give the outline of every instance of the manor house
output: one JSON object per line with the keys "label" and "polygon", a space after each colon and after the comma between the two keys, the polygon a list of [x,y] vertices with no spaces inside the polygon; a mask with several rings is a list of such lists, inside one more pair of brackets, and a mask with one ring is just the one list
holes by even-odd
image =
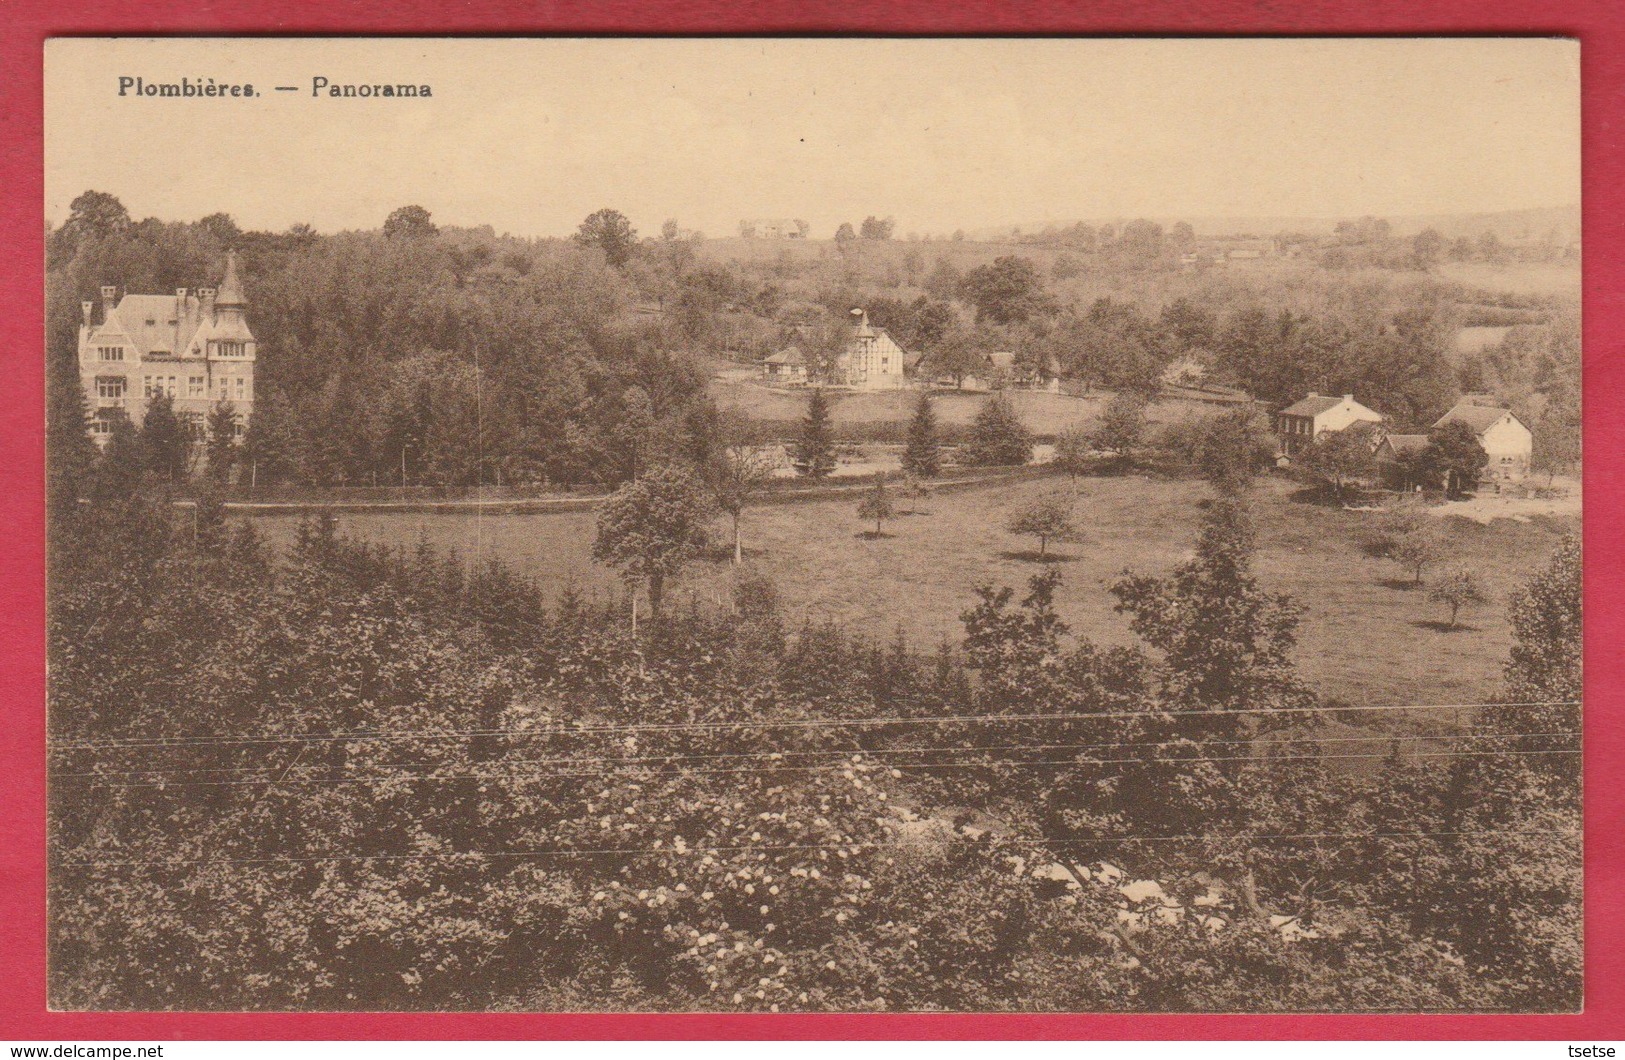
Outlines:
{"label": "manor house", "polygon": [[228,254],[220,288],[177,289],[174,295],[126,294],[118,300],[116,286],[102,286],[99,324],[92,301],[81,302],[82,320],[79,330],[79,372],[92,409],[92,434],[103,445],[121,414],[140,424],[150,399],[162,393],[172,398],[177,415],[201,440],[208,412],[219,402],[228,402],[234,410],[238,437],[244,433],[253,408],[256,341],[245,320],[245,303],[234,250]]}

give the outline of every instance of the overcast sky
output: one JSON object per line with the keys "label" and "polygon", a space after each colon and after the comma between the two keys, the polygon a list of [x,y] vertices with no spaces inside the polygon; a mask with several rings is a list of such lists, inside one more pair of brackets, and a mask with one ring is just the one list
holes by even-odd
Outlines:
{"label": "overcast sky", "polygon": [[[1408,215],[1570,205],[1580,201],[1578,46],[1568,41],[1472,39],[1441,41],[636,40],[466,41],[53,40],[46,62],[46,217],[60,223],[74,195],[91,188],[116,194],[135,216],[187,220],[226,210],[244,227],[277,230],[304,221],[322,231],[377,227],[393,207],[418,202],[442,224],[487,225],[520,235],[563,235],[600,206],[618,207],[647,235],[669,217],[711,235],[732,235],[741,218],[805,218],[823,238],[841,221],[895,215],[900,234],[1079,218]],[[183,77],[255,84],[254,100],[118,97],[119,75],[174,82]],[[312,99],[313,76],[339,83],[428,83],[432,99]]]}

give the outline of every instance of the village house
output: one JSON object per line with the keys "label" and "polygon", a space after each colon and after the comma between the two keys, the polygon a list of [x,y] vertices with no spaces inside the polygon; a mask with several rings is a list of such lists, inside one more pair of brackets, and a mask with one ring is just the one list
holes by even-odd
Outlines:
{"label": "village house", "polygon": [[91,431],[98,443],[105,444],[119,415],[140,424],[150,399],[161,394],[171,398],[177,415],[201,441],[208,412],[219,402],[229,402],[235,413],[235,433],[244,435],[253,408],[256,341],[245,320],[245,302],[234,251],[230,251],[219,288],[177,289],[174,295],[126,294],[118,300],[116,286],[101,287],[100,323],[95,321],[94,302],[82,301],[78,345],[80,376],[92,410]]}
{"label": "village house", "polygon": [[1464,422],[1471,428],[1490,459],[1482,476],[1489,481],[1507,481],[1520,479],[1528,473],[1532,451],[1532,432],[1508,409],[1499,405],[1489,395],[1473,394],[1465,396],[1433,425],[1435,429],[1452,422]]}
{"label": "village house", "polygon": [[831,382],[863,390],[897,389],[905,386],[907,353],[888,335],[885,329],[872,326],[864,309],[854,308],[851,312],[853,327],[848,343],[836,360]]}
{"label": "village house", "polygon": [[1397,489],[1408,491],[1428,487],[1430,483],[1416,480],[1411,471],[1406,468],[1404,459],[1425,449],[1429,442],[1429,436],[1422,434],[1386,434],[1379,443],[1374,453],[1377,462],[1389,484]]}
{"label": "village house", "polygon": [[766,358],[761,362],[763,379],[772,383],[794,385],[804,385],[807,381],[807,369],[805,357],[797,347],[791,346]]}
{"label": "village house", "polygon": [[1276,416],[1276,430],[1282,454],[1289,458],[1311,443],[1320,434],[1327,431],[1339,431],[1359,422],[1368,422],[1379,425],[1384,421],[1381,414],[1357,402],[1351,393],[1335,397],[1311,392],[1303,399],[1281,410]]}

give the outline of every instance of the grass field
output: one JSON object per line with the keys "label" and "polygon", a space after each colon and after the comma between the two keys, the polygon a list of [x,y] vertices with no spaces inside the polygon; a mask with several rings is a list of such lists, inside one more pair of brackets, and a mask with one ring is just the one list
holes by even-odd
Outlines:
{"label": "grass field", "polygon": [[[1071,427],[1088,427],[1097,420],[1109,395],[1098,393],[1085,397],[1034,391],[1009,390],[1005,392],[1025,425],[1039,435],[1052,435]],[[774,388],[755,383],[718,378],[710,382],[710,392],[722,407],[733,408],[757,420],[788,422],[804,419],[809,398],[806,391]],[[831,418],[838,428],[844,424],[892,422],[905,424],[912,414],[917,391],[850,392],[833,390],[825,392],[832,400]],[[968,425],[991,396],[984,392],[966,392],[946,389],[933,391],[933,405],[940,424]],[[1157,401],[1148,411],[1149,422],[1163,423],[1212,412],[1216,407],[1197,402],[1176,399]]]}
{"label": "grass field", "polygon": [[[1302,671],[1321,693],[1357,703],[1472,702],[1494,697],[1511,639],[1505,604],[1512,591],[1543,564],[1572,519],[1443,520],[1458,559],[1480,573],[1495,601],[1463,614],[1464,627],[1448,633],[1436,628],[1443,612],[1421,592],[1401,586],[1402,572],[1393,564],[1362,555],[1359,538],[1370,515],[1296,502],[1291,483],[1271,479],[1258,492],[1254,515],[1260,531],[1259,573],[1266,587],[1290,593],[1305,605],[1298,658]],[[835,620],[887,640],[899,626],[913,644],[929,649],[962,631],[958,619],[981,581],[1019,585],[1042,567],[1029,556],[1036,543],[1004,532],[1009,511],[1024,500],[1066,482],[1059,478],[968,490],[915,501],[920,512],[893,519],[882,539],[866,539],[851,500],[831,500],[753,508],[744,520],[749,561],[771,572],[793,613]],[[1078,512],[1086,533],[1080,542],[1055,546],[1064,580],[1058,596],[1059,609],[1078,635],[1122,645],[1134,640],[1106,587],[1125,569],[1165,573],[1190,553],[1204,489],[1196,483],[1129,476],[1081,480]],[[351,535],[410,547],[421,534],[438,546],[501,559],[556,592],[572,582],[587,591],[613,591],[613,574],[591,563],[592,512],[523,515],[421,514],[344,515],[340,527]],[[673,601],[726,601],[733,570],[720,555],[695,565],[672,591]],[[279,546],[291,540],[295,519],[258,517],[259,524]]]}

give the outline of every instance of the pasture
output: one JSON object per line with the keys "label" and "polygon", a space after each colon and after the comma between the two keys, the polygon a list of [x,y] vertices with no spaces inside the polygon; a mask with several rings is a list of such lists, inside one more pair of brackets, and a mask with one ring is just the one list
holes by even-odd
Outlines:
{"label": "pasture", "polygon": [[[1505,607],[1511,593],[1545,563],[1563,532],[1579,525],[1572,518],[1496,519],[1487,523],[1444,516],[1453,559],[1478,571],[1494,601],[1463,613],[1463,627],[1447,633],[1436,627],[1443,611],[1421,590],[1410,589],[1397,565],[1364,555],[1360,541],[1375,515],[1301,503],[1291,482],[1269,478],[1255,491],[1254,516],[1259,533],[1258,573],[1266,588],[1291,594],[1304,606],[1298,655],[1301,672],[1321,694],[1358,704],[1475,702],[1494,698],[1511,640]],[[748,562],[772,574],[794,622],[802,616],[832,620],[884,643],[900,628],[913,646],[928,650],[961,634],[959,615],[973,603],[973,588],[983,582],[1020,586],[1043,567],[1031,556],[1037,543],[1005,531],[1010,511],[1046,490],[1074,488],[1062,476],[945,493],[897,505],[917,510],[891,520],[878,540],[864,537],[854,497],[750,508],[743,523]],[[1063,578],[1057,605],[1076,635],[1112,645],[1135,642],[1124,616],[1115,613],[1108,585],[1126,569],[1165,574],[1189,554],[1206,489],[1197,482],[1130,476],[1079,479],[1076,512],[1082,539],[1050,547]],[[534,514],[350,514],[339,517],[343,533],[410,549],[420,537],[468,557],[495,557],[557,593],[571,583],[588,592],[616,593],[615,575],[590,559],[594,520],[592,512]],[[726,602],[733,577],[719,523],[716,555],[694,564],[669,593],[675,607],[693,599],[717,605]],[[253,517],[279,547],[291,542],[296,520],[286,516]]]}
{"label": "pasture", "polygon": [[[1083,396],[1011,389],[1004,392],[1027,427],[1039,436],[1051,436],[1072,427],[1091,427],[1098,419],[1111,394],[1099,391]],[[736,379],[712,378],[709,391],[721,407],[734,409],[756,420],[781,423],[801,421],[805,416],[809,398],[806,389],[784,389]],[[910,389],[869,392],[830,390],[825,393],[831,400],[831,416],[839,438],[841,426],[881,423],[905,424],[911,416],[918,391]],[[992,395],[986,392],[939,389],[933,391],[933,407],[940,425],[967,426]],[[1153,424],[1172,422],[1194,415],[1210,414],[1217,406],[1178,398],[1158,400],[1148,409],[1147,420]]]}

